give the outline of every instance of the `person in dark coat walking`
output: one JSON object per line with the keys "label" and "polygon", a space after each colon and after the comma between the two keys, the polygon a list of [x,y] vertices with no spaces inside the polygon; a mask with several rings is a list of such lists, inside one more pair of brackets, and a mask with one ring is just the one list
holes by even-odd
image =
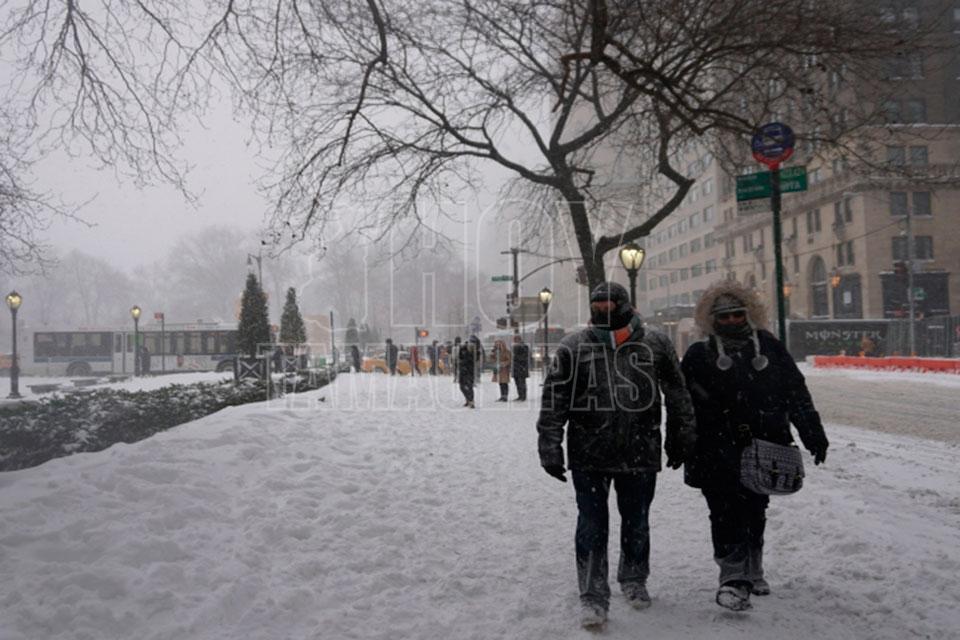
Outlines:
{"label": "person in dark coat walking", "polygon": [[523,341],[521,335],[517,334],[513,338],[512,369],[512,374],[517,390],[518,395],[517,401],[525,401],[527,394],[527,387],[526,382],[529,375],[530,349]]}
{"label": "person in dark coat walking", "polygon": [[734,281],[721,281],[706,289],[695,310],[696,323],[706,339],[691,345],[681,363],[695,407],[697,435],[694,451],[685,461],[685,483],[702,491],[709,509],[715,561],[720,566],[720,587],[715,598],[719,605],[739,611],[750,607],[750,595],[768,595],[771,589],[765,579],[762,560],[768,496],[753,493],[740,484],[740,462],[742,450],[754,437],[783,445],[792,445],[791,421],[797,429],[803,443],[818,465],[825,460],[828,443],[819,415],[814,406],[803,377],[784,345],[765,329],[768,315],[756,292]]}
{"label": "person in dark coat walking", "polygon": [[360,351],[358,345],[354,344],[349,347],[353,366],[355,372],[360,372],[362,367],[362,361]]}
{"label": "person in dark coat walking", "polygon": [[476,344],[472,338],[460,345],[457,355],[458,371],[457,377],[460,389],[465,399],[464,407],[474,408],[474,387],[475,361],[477,356]]}
{"label": "person in dark coat walking", "polygon": [[151,354],[145,343],[140,346],[140,375],[149,375],[151,370]]}
{"label": "person in dark coat walking", "polygon": [[664,334],[646,329],[630,303],[626,289],[617,283],[608,282],[598,285],[590,294],[591,323],[588,328],[564,337],[556,351],[544,385],[542,405],[538,423],[540,463],[547,473],[565,483],[563,441],[566,428],[567,461],[573,480],[578,510],[575,551],[581,604],[581,624],[586,628],[600,629],[605,623],[610,596],[607,574],[607,549],[609,529],[608,495],[614,485],[621,518],[621,559],[616,577],[629,604],[638,609],[651,603],[645,584],[649,573],[649,511],[661,462],[661,391],[665,399],[667,466],[678,469],[692,447],[695,428],[693,410],[672,342]]}
{"label": "person in dark coat walking", "polygon": [[486,354],[481,342],[477,336],[474,334],[469,337],[468,342],[473,348],[474,369],[473,380],[475,386],[479,385],[481,380],[485,362]]}
{"label": "person in dark coat walking", "polygon": [[438,362],[440,355],[440,349],[438,341],[434,340],[428,349],[428,355],[430,362],[430,366],[429,371],[430,375],[435,376],[438,374]]}
{"label": "person in dark coat walking", "polygon": [[391,375],[396,375],[399,349],[389,337],[386,341],[385,357],[387,366]]}

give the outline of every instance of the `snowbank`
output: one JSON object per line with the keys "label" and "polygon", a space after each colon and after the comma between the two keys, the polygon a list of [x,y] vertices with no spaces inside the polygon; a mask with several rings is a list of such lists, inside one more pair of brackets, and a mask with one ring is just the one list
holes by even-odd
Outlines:
{"label": "snowbank", "polygon": [[[576,513],[571,486],[549,478],[536,464],[535,403],[519,408],[495,404],[495,385],[484,384],[479,410],[462,409],[449,378],[405,379],[347,374],[327,388],[298,397],[296,405],[262,403],[231,408],[132,445],[52,461],[37,468],[0,475],[0,637],[11,640],[77,638],[212,639],[562,639],[591,637],[577,627],[573,537]],[[768,576],[775,592],[746,614],[727,613],[711,602],[717,573],[712,561],[706,507],[699,493],[683,485],[679,471],[663,472],[652,512],[652,609],[637,612],[627,607],[615,586],[607,639],[858,638],[953,637],[960,626],[960,471],[956,466],[957,447],[845,428],[828,428],[833,444],[825,467],[812,468],[801,494],[773,501],[767,539]],[[618,518],[611,529],[611,567],[617,563]]]}

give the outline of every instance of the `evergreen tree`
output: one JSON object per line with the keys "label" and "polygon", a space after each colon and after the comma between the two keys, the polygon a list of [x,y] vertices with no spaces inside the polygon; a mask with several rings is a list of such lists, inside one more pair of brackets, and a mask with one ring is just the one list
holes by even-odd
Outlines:
{"label": "evergreen tree", "polygon": [[257,355],[258,345],[271,342],[271,335],[269,323],[266,297],[256,277],[252,273],[247,276],[246,286],[241,299],[241,309],[238,330],[238,350],[242,353],[252,357]]}
{"label": "evergreen tree", "polygon": [[298,307],[295,288],[289,287],[284,307],[281,318],[280,342],[299,345],[306,342],[306,336],[305,325]]}

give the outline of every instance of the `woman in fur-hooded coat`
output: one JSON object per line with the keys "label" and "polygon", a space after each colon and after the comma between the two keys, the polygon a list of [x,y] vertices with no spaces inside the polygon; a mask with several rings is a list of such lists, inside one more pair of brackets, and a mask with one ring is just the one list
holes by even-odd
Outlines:
{"label": "woman in fur-hooded coat", "polygon": [[697,426],[695,450],[685,461],[685,483],[702,490],[709,506],[715,558],[720,567],[720,590],[717,595],[717,603],[737,610],[749,607],[749,594],[767,594],[770,589],[763,577],[762,550],[768,497],[754,494],[739,484],[741,451],[754,437],[784,445],[794,443],[789,424],[794,424],[805,447],[813,454],[817,465],[825,459],[828,442],[803,377],[784,345],[767,330],[768,315],[757,293],[739,283],[727,280],[715,283],[704,292],[695,309],[695,321],[704,339],[691,345],[682,361],[682,370],[694,404]]}

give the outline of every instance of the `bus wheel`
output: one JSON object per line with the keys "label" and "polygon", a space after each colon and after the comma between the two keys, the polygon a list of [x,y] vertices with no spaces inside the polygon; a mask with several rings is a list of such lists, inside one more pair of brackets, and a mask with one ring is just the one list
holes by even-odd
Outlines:
{"label": "bus wheel", "polygon": [[66,373],[70,376],[83,376],[90,375],[91,371],[91,368],[89,364],[85,362],[72,362],[68,367]]}

